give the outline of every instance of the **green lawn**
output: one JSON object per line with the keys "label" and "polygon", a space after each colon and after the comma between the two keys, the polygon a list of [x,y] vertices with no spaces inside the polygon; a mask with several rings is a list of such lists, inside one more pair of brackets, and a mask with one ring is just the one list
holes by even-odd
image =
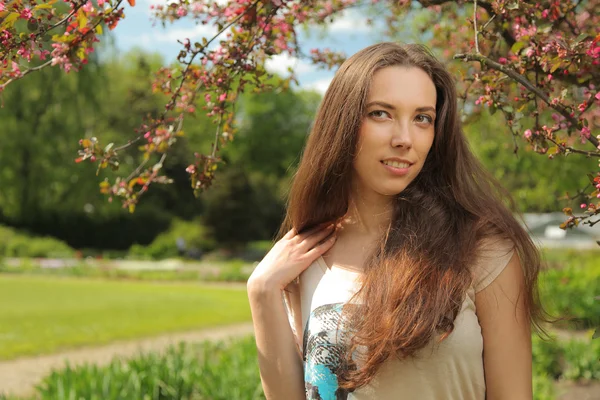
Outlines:
{"label": "green lawn", "polygon": [[61,349],[83,345],[104,343],[117,339],[134,338],[175,331],[181,331],[252,320],[245,289],[227,289],[204,286],[192,283],[160,283],[115,281],[21,275],[0,275],[0,359],[9,359],[24,355],[55,352]]}

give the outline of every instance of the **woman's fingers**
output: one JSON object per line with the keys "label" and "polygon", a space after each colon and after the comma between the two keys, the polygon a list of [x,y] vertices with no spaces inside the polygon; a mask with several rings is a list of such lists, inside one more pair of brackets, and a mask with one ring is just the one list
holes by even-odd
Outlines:
{"label": "woman's fingers", "polygon": [[296,236],[297,232],[295,228],[292,228],[285,234],[283,238],[288,239],[290,239]]}
{"label": "woman's fingers", "polygon": [[307,252],[334,232],[334,227],[335,226],[331,225],[327,227],[319,230],[304,239],[299,245],[303,250]]}
{"label": "woman's fingers", "polygon": [[323,254],[331,248],[334,244],[337,238],[335,234],[332,234],[331,236],[321,243],[314,247],[309,251],[306,253],[306,257],[313,260],[317,258]]}
{"label": "woman's fingers", "polygon": [[303,241],[307,238],[329,227],[334,225],[330,223],[324,223],[316,226],[307,231],[303,232],[302,233],[297,235],[298,237],[299,242]]}

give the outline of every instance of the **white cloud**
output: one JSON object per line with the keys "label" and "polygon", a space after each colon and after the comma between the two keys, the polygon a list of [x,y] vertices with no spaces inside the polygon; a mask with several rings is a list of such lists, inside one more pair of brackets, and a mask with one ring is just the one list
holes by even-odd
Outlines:
{"label": "white cloud", "polygon": [[169,28],[162,32],[156,32],[151,36],[154,36],[154,40],[161,42],[171,42],[176,43],[178,39],[182,41],[187,38],[193,41],[205,37],[210,38],[214,36],[217,32],[216,28],[212,26],[200,24],[189,28]]}
{"label": "white cloud", "polygon": [[368,17],[360,13],[356,10],[346,10],[335,17],[334,22],[328,26],[328,31],[331,33],[345,33],[352,32],[350,33],[367,32],[373,28],[367,24]]}
{"label": "white cloud", "polygon": [[276,55],[267,60],[265,64],[266,69],[271,73],[275,73],[286,76],[289,75],[288,67],[292,67],[297,75],[307,73],[313,72],[317,69],[315,66],[303,60],[300,60],[296,57],[291,56],[286,53]]}
{"label": "white cloud", "polygon": [[323,78],[305,85],[302,85],[302,88],[310,90],[314,90],[318,92],[322,95],[325,93],[329,86],[333,78],[334,77],[330,77],[328,78]]}
{"label": "white cloud", "polygon": [[[150,5],[155,5],[153,6],[160,5],[166,6],[174,3],[179,5],[179,1],[175,0],[140,0],[139,2],[142,7],[144,7],[147,12],[150,13]],[[222,6],[228,3],[229,0],[213,0],[213,2],[218,4],[218,5]]]}
{"label": "white cloud", "polygon": [[171,44],[179,47],[177,40],[184,41],[187,37],[191,42],[198,41],[203,37],[211,38],[216,32],[215,28],[207,25],[197,25],[189,28],[178,28],[168,27],[164,29],[156,27],[154,27],[143,34],[137,36],[129,35],[124,38],[127,44],[140,45],[149,48],[153,47],[158,44]]}

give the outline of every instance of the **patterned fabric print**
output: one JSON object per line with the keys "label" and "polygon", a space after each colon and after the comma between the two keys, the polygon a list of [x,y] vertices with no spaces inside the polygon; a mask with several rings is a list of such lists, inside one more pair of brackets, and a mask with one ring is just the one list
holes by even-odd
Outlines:
{"label": "patterned fabric print", "polygon": [[305,328],[303,346],[305,391],[307,400],[346,400],[348,396],[348,391],[339,388],[336,373],[344,356],[344,349],[343,344],[347,336],[342,331],[337,333],[338,323],[342,311],[343,303],[321,305],[316,308],[310,314]]}

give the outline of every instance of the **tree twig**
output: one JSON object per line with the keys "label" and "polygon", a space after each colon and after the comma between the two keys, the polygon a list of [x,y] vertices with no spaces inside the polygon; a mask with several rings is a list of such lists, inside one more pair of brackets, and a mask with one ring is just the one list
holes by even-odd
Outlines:
{"label": "tree twig", "polygon": [[479,34],[477,26],[477,0],[474,0],[474,6],[473,19],[475,35],[475,49],[478,54],[480,53],[479,49],[478,38],[478,34]]}
{"label": "tree twig", "polygon": [[586,151],[573,148],[569,146],[565,146],[559,143],[555,140],[549,136],[545,136],[546,140],[547,139],[556,145],[560,150],[566,154],[571,153],[575,153],[584,155],[588,157],[596,157],[600,158],[600,152],[598,152]]}
{"label": "tree twig", "polygon": [[[460,53],[454,56],[455,59],[461,59],[465,61],[477,61],[484,66],[488,66],[493,69],[498,70],[522,85],[541,99],[550,107],[556,110],[568,120],[572,125],[576,127],[578,122],[574,117],[572,117],[566,108],[552,104],[548,96],[523,76],[499,63],[488,58],[482,54]],[[598,141],[595,137],[591,136],[587,139],[596,147],[599,145]]]}

